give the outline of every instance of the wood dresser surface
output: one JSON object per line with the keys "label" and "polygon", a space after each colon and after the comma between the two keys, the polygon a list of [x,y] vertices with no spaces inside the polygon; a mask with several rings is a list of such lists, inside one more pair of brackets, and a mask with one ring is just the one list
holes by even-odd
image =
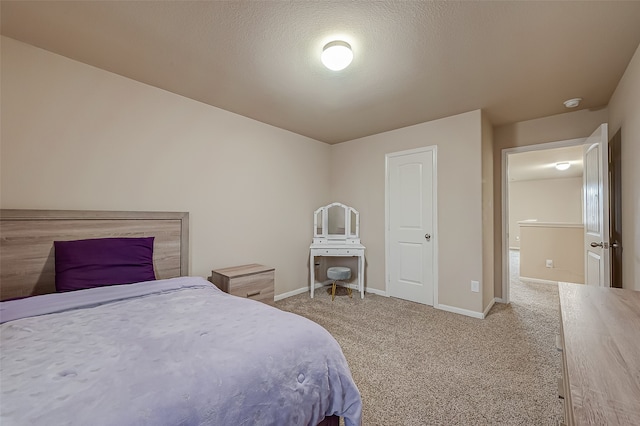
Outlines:
{"label": "wood dresser surface", "polygon": [[560,283],[559,290],[563,339],[563,348],[570,393],[566,399],[573,414],[573,425],[640,425],[640,292],[611,288],[592,287],[584,285]]}
{"label": "wood dresser surface", "polygon": [[224,268],[214,270],[212,271],[230,278],[235,278],[264,272],[273,271],[275,270],[275,268],[258,264],[250,264],[248,265],[243,265]]}
{"label": "wood dresser surface", "polygon": [[252,264],[212,270],[211,282],[224,292],[240,297],[247,298],[269,304],[273,304],[274,300],[275,268],[257,264]]}

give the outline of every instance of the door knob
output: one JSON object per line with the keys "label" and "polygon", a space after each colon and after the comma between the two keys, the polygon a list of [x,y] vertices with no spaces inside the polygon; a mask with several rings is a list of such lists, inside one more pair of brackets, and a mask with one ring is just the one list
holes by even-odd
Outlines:
{"label": "door knob", "polygon": [[428,241],[430,241],[431,237],[431,235],[427,233],[426,235],[425,233],[425,239]]}
{"label": "door knob", "polygon": [[594,242],[592,242],[591,241],[590,246],[595,248],[596,247],[602,247],[600,248],[604,247],[603,242],[598,243]]}
{"label": "door knob", "polygon": [[610,245],[611,248],[615,248],[614,249],[619,247],[619,244],[616,242],[612,242]]}

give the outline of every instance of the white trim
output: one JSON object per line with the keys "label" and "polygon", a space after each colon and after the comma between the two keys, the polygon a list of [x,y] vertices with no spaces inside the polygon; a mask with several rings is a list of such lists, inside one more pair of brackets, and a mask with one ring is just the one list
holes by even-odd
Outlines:
{"label": "white trim", "polygon": [[498,297],[494,298],[494,302],[497,303],[505,303],[504,299],[500,298],[496,298]]}
{"label": "white trim", "polygon": [[[274,297],[274,301],[278,301],[310,291],[308,287],[302,287],[295,290],[280,294]],[[369,288],[365,288],[365,292],[382,296],[387,297],[389,296],[385,291],[376,289]],[[333,282],[329,280],[324,282],[315,282],[315,289],[321,288]],[[348,284],[346,286],[352,289],[358,290],[357,284]]]}
{"label": "white trim", "polygon": [[582,228],[585,226],[581,223],[573,223],[551,222],[530,222],[522,221],[517,223],[522,227],[542,227],[575,228]]}
{"label": "white trim", "polygon": [[[365,286],[364,292],[367,293],[376,294],[379,296],[389,297],[389,296],[386,291],[382,290],[379,290],[375,288],[366,288]],[[347,287],[353,290],[358,291],[359,291],[358,286],[358,284],[350,283],[345,283],[341,281],[338,281],[342,287]],[[329,282],[325,281],[325,285],[333,283],[333,281],[329,280]],[[318,286],[315,287],[318,288]]]}
{"label": "white trim", "polygon": [[380,293],[371,292],[377,294],[388,296],[389,292],[388,287],[390,279],[389,272],[389,245],[390,245],[389,232],[389,159],[394,157],[432,151],[432,191],[433,200],[432,207],[433,229],[432,233],[433,249],[433,305],[435,308],[438,304],[438,289],[439,285],[438,272],[438,218],[437,214],[438,208],[438,201],[437,190],[438,186],[437,159],[437,144],[418,148],[385,154],[385,282],[384,290]]}
{"label": "white trim", "polygon": [[274,296],[274,301],[278,301],[281,300],[300,294],[310,291],[308,287],[303,287],[301,288]]}
{"label": "white trim", "polygon": [[365,288],[365,292],[374,294],[385,297],[389,297],[389,296],[386,291],[382,290],[375,289],[371,288]]}
{"label": "white trim", "polygon": [[[274,296],[274,301],[282,300],[305,292],[309,292],[309,288],[308,286],[306,287],[302,287],[295,290],[284,293],[277,295]],[[329,281],[320,282],[316,282],[315,285],[314,289],[316,289],[324,286],[333,281],[327,280]]]}
{"label": "white trim", "polygon": [[433,306],[437,309],[463,315],[480,319],[484,319],[484,314],[479,312],[464,309],[442,304],[438,304],[437,306]]}
{"label": "white trim", "polygon": [[494,297],[489,304],[482,313],[465,309],[460,308],[447,305],[440,304],[434,307],[438,309],[475,318],[481,319],[485,319],[488,314],[490,310],[498,299]]}
{"label": "white trim", "polygon": [[[386,297],[389,297],[386,291],[370,288],[366,288],[365,286],[365,293],[369,293],[378,295]],[[358,291],[358,285],[353,283],[349,283],[345,285],[345,283],[340,282],[343,287],[347,287],[352,289]],[[329,280],[329,284],[333,283]]]}
{"label": "white trim", "polygon": [[437,190],[438,186],[437,159],[437,144],[432,147],[434,151],[433,162],[432,184],[433,186],[433,198],[434,202],[432,207],[434,235],[433,240],[434,245],[433,258],[434,300],[434,305],[438,304],[438,292],[439,288],[438,267],[438,240],[439,236],[438,219],[438,195]]}
{"label": "white trim", "polygon": [[483,320],[488,314],[488,313],[493,306],[494,306],[495,302],[495,298],[491,300],[489,304],[485,309],[482,315]]}
{"label": "white trim", "polygon": [[516,153],[528,152],[572,146],[583,145],[587,138],[576,138],[567,140],[502,149],[501,156],[501,174],[502,204],[501,208],[502,212],[502,299],[506,303],[510,303],[509,285],[510,281],[509,264],[509,225],[508,216],[509,212],[508,193],[508,155]]}
{"label": "white trim", "polygon": [[509,238],[509,219],[508,215],[509,211],[508,186],[508,157],[509,151],[503,148],[501,155],[501,170],[502,208],[502,230],[501,234],[502,244],[502,299],[509,303],[510,299],[509,289],[510,279],[510,272],[509,268],[510,260],[508,249],[510,241]]}
{"label": "white trim", "polygon": [[528,277],[520,276],[520,280],[524,280],[529,281],[536,283],[547,284],[557,285],[558,283],[558,281],[547,280],[543,279],[533,278]]}

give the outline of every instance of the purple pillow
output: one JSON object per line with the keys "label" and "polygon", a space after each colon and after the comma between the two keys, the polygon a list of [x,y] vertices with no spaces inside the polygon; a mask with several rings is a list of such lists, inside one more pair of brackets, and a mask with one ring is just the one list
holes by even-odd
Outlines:
{"label": "purple pillow", "polygon": [[124,284],[146,281],[155,280],[153,265],[153,251],[154,237],[144,237],[140,238],[106,238],[69,241],[54,241],[55,255],[55,283],[57,292],[63,292],[90,288],[107,285]]}

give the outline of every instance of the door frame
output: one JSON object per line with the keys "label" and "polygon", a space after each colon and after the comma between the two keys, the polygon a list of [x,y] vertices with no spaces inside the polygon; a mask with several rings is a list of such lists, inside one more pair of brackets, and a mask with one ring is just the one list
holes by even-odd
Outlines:
{"label": "door frame", "polygon": [[432,206],[433,230],[432,234],[433,254],[433,308],[439,307],[438,298],[438,240],[439,236],[438,227],[438,218],[437,214],[438,208],[438,201],[437,190],[438,186],[437,179],[437,144],[428,146],[385,154],[385,294],[389,297],[390,271],[389,273],[390,251],[390,222],[389,217],[390,213],[389,180],[389,162],[390,158],[432,151],[432,197],[433,201]]}
{"label": "door frame", "polygon": [[501,189],[502,201],[501,205],[502,213],[501,233],[502,247],[502,296],[500,301],[503,303],[510,303],[510,269],[509,246],[509,217],[508,164],[508,156],[511,154],[536,151],[566,147],[583,145],[588,138],[576,138],[572,139],[545,143],[522,146],[502,149],[501,156]]}
{"label": "door frame", "polygon": [[620,127],[609,141],[608,145],[609,155],[608,161],[609,167],[609,192],[610,212],[609,216],[610,226],[610,244],[617,244],[617,247],[611,247],[610,252],[610,286],[616,288],[623,288],[622,275],[622,252],[623,248],[622,233],[622,210],[621,201],[622,197],[621,188],[621,129]]}

